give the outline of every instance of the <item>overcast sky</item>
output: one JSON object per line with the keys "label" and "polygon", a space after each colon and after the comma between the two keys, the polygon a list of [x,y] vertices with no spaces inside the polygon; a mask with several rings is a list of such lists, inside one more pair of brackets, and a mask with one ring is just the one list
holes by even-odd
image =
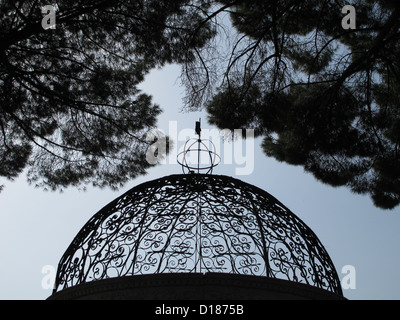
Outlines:
{"label": "overcast sky", "polygon": [[[266,190],[284,204],[309,226],[316,234],[329,253],[341,279],[346,275],[342,273],[342,268],[349,265],[354,266],[356,273],[356,289],[343,290],[346,298],[353,299],[400,299],[400,251],[398,246],[400,242],[400,213],[398,208],[393,211],[385,211],[375,208],[368,197],[351,194],[346,188],[334,188],[321,184],[300,167],[289,166],[264,156],[260,149],[260,140],[255,140],[254,170],[251,175],[236,176],[236,170],[239,166],[234,163],[232,165],[222,164],[215,169],[214,173],[232,176]],[[52,266],[56,268],[59,260],[75,236],[88,220],[104,206],[131,188],[143,182],[164,176],[183,172],[179,165],[166,163],[151,170],[148,175],[129,182],[126,187],[116,192],[90,188],[86,192],[70,189],[61,194],[47,192],[28,186],[25,174],[14,182],[5,182],[6,186],[0,197],[0,299],[45,299],[51,294],[51,290],[43,288],[42,282],[49,274],[45,266]],[[194,129],[194,124],[201,116],[204,129],[212,127],[206,123],[206,115],[202,113],[179,113],[182,106],[183,90],[178,81],[179,67],[169,66],[161,70],[152,72],[142,86],[144,92],[153,95],[154,101],[162,107],[164,112],[159,121],[159,127],[168,133],[170,121],[178,124],[178,131],[186,129]],[[185,142],[177,141],[179,147]]]}

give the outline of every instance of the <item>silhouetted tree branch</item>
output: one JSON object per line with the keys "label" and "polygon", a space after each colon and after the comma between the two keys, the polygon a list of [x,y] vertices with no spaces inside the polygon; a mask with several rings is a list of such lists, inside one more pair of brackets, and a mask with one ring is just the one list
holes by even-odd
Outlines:
{"label": "silhouetted tree branch", "polygon": [[[222,16],[214,16],[218,22],[214,22],[218,39],[225,39],[217,53],[207,46],[198,51],[203,54],[192,65],[182,80],[188,84],[187,110],[206,107],[212,123],[223,129],[253,128],[258,136],[264,136],[263,149],[266,154],[286,163],[302,166],[320,180],[334,186],[347,186],[354,192],[371,195],[377,207],[392,209],[400,204],[400,158],[398,153],[400,141],[400,65],[398,57],[400,53],[400,4],[395,1],[352,1],[357,13],[357,29],[344,30],[341,25],[343,16],[341,10],[347,2],[330,0],[316,1],[251,1],[243,0],[232,4],[227,1],[217,1],[212,10],[223,12],[229,7],[230,21]],[[227,28],[219,28],[223,19],[226,25],[232,23],[231,33],[226,37]],[[213,71],[212,82],[208,74]]]}
{"label": "silhouetted tree branch", "polygon": [[150,143],[144,139],[145,134],[154,126],[162,108],[152,103],[150,96],[140,92],[137,87],[152,68],[162,66],[167,63],[187,63],[197,55],[196,50],[204,46],[212,34],[206,22],[194,37],[196,22],[208,19],[189,1],[86,0],[82,1],[63,0],[57,1],[56,29],[44,30],[41,24],[43,17],[41,7],[50,3],[37,0],[18,1],[5,0],[0,2],[0,176],[10,179],[17,177],[24,169],[28,168],[28,181],[38,186],[53,190],[90,183],[97,186],[116,188],[128,180],[146,172],[150,166],[145,159],[145,153]]}

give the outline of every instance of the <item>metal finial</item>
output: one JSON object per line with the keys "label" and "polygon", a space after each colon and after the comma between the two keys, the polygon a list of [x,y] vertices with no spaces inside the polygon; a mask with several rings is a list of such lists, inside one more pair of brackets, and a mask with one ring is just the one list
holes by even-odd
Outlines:
{"label": "metal finial", "polygon": [[[201,139],[201,119],[195,123],[195,132],[198,136],[198,139],[193,138],[187,141],[184,146],[184,150],[178,154],[177,159],[178,163],[182,166],[183,173],[195,174],[194,173],[200,174],[199,173],[211,174],[214,168],[219,164],[221,159],[219,155],[217,154],[215,146],[211,140],[205,139]],[[197,163],[192,163],[190,158],[190,154],[194,154],[197,155],[196,159]],[[205,159],[201,158],[201,154],[206,155]],[[207,146],[205,142],[207,142],[211,149]],[[205,160],[203,164],[201,160]]]}
{"label": "metal finial", "polygon": [[201,118],[200,120],[196,122],[195,131],[196,133],[199,137],[200,140],[201,134]]}

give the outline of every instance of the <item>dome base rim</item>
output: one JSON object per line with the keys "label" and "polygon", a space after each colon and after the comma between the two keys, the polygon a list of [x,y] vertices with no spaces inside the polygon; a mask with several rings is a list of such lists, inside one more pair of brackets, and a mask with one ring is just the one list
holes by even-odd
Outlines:
{"label": "dome base rim", "polygon": [[106,279],[84,283],[57,292],[48,298],[48,300],[344,300],[344,297],[335,293],[306,284],[280,279],[249,275],[216,273],[177,273],[165,274],[137,275]]}

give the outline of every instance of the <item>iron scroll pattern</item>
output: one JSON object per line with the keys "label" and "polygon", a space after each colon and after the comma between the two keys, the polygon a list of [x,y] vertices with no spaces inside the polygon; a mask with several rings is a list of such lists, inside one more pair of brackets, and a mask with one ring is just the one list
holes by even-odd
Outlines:
{"label": "iron scroll pattern", "polygon": [[57,272],[54,293],[86,282],[124,276],[164,273],[195,273],[217,272],[272,277],[307,284],[342,295],[339,278],[328,254],[314,233],[294,214],[271,195],[256,187],[230,177],[213,175],[191,174],[193,175],[175,175],[162,178],[137,186],[99,211],[83,228],[72,242],[60,261]]}

